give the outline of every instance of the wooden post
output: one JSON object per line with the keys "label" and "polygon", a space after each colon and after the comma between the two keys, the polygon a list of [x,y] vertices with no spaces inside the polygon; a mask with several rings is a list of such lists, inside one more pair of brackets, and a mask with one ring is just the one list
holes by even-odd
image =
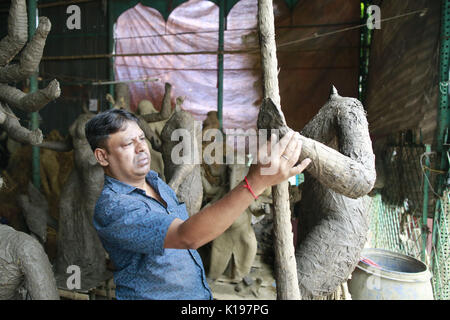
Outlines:
{"label": "wooden post", "polygon": [[[288,182],[286,181],[272,188],[273,203],[275,267],[275,274],[277,289],[277,300],[301,300],[298,282],[291,219]],[[272,100],[278,108],[283,121],[285,123],[284,115],[281,110],[277,74],[278,76],[276,50],[274,20],[272,0],[258,0],[258,17],[259,27],[264,89],[264,97]]]}

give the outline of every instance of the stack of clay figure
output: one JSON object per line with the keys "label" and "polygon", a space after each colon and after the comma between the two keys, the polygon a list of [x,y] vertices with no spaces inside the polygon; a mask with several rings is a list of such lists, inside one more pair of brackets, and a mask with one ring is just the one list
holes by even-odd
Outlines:
{"label": "stack of clay figure", "polygon": [[[26,112],[34,112],[40,110],[49,102],[60,96],[59,84],[55,79],[44,89],[27,94],[8,84],[19,82],[28,78],[37,71],[42,55],[46,39],[51,27],[50,21],[44,17],[40,17],[38,27],[33,37],[27,44],[28,34],[26,0],[12,0],[8,20],[8,35],[0,41],[0,127],[7,133],[8,137],[22,143],[36,145],[42,142],[43,138],[42,132],[38,129],[31,131],[21,126],[18,119],[14,114],[10,107],[17,108]],[[24,212],[29,229],[34,236],[16,230],[4,224],[0,224],[0,299],[59,299],[55,278],[51,265],[40,241],[45,241],[45,236],[47,221],[46,211],[38,209],[33,211],[34,206],[31,202],[37,198],[30,195],[29,198],[22,199],[24,206]],[[21,55],[17,63],[10,63],[22,49]],[[3,184],[3,178],[0,183]]]}
{"label": "stack of clay figure", "polygon": [[[64,288],[68,277],[68,266],[75,265],[81,269],[81,288],[92,288],[113,276],[107,266],[107,256],[92,225],[94,206],[103,186],[103,170],[97,163],[84,135],[84,124],[95,115],[86,110],[70,125],[68,139],[61,141],[44,141],[40,130],[30,131],[20,125],[10,106],[29,112],[37,111],[60,95],[58,82],[54,79],[47,88],[27,94],[7,84],[26,79],[36,72],[50,26],[49,19],[41,17],[34,38],[27,44],[27,17],[25,0],[13,0],[9,12],[8,35],[0,41],[0,127],[15,141],[61,152],[73,151],[73,167],[60,191],[57,223],[49,216],[47,202],[33,186],[28,186],[28,195],[17,195],[29,232],[20,232],[4,224],[0,224],[0,299],[59,299],[58,287]],[[359,100],[341,97],[334,88],[328,101],[300,134],[308,139],[303,157],[309,156],[313,161],[305,174],[305,182],[299,206],[299,224],[296,256],[299,286],[304,300],[331,294],[346,281],[356,265],[365,242],[368,229],[367,211],[362,197],[370,191],[375,181],[375,163],[364,110]],[[203,207],[215,202],[242,181],[248,170],[246,164],[174,164],[171,159],[172,149],[180,142],[171,140],[173,130],[181,128],[188,130],[193,141],[194,152],[200,155],[209,142],[202,141],[202,133],[209,128],[220,129],[216,112],[208,112],[202,127],[196,126],[193,116],[182,108],[183,99],[177,98],[172,104],[171,85],[166,83],[164,96],[159,113],[150,101],[144,100],[139,103],[136,113],[151,150],[152,167],[175,191],[180,201],[185,202],[189,215],[195,214]],[[207,246],[209,252],[204,256],[209,278],[213,281],[224,275],[226,268],[231,265],[231,277],[238,282],[250,274],[258,246],[252,222],[255,216],[270,216],[272,201],[270,188],[220,236]],[[269,101],[264,101],[258,120],[258,128],[279,128],[283,134],[288,127],[279,122]],[[116,108],[130,110],[129,87],[123,83],[115,87],[115,97],[107,95],[107,100]],[[57,231],[57,253],[52,267],[43,246],[46,240],[47,226],[52,224]],[[291,209],[299,199],[298,189],[293,188]],[[17,64],[10,64],[11,59],[25,46]]]}

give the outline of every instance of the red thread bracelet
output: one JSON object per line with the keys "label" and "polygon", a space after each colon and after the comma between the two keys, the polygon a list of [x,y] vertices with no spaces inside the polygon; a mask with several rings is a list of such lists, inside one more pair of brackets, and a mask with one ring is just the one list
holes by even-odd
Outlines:
{"label": "red thread bracelet", "polygon": [[246,183],[246,184],[242,186],[247,189],[248,189],[251,194],[252,194],[256,201],[257,198],[258,200],[258,196],[256,196],[248,182],[246,175],[244,179]]}

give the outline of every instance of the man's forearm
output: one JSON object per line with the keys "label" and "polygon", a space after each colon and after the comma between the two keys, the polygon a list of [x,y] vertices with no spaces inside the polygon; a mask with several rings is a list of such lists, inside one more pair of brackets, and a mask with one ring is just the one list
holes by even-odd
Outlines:
{"label": "man's forearm", "polygon": [[[244,187],[244,183],[241,183],[232,190],[221,199],[200,211],[181,224],[179,230],[180,236],[189,238],[190,247],[197,248],[211,241],[217,237],[230,227],[235,220],[242,214],[255,199],[250,191]],[[265,186],[257,179],[253,179],[249,176],[248,180],[249,184],[256,195],[260,195],[265,190]]]}

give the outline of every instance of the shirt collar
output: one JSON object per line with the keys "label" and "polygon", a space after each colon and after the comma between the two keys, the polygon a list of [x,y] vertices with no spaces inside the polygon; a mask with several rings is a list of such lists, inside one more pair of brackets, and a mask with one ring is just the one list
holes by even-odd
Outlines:
{"label": "shirt collar", "polygon": [[[105,174],[105,185],[108,185],[111,189],[117,193],[126,194],[128,194],[139,188],[130,185],[114,178]],[[158,174],[154,171],[150,170],[146,176],[145,178],[147,182],[149,182],[152,187],[155,188],[157,184],[158,178]]]}

